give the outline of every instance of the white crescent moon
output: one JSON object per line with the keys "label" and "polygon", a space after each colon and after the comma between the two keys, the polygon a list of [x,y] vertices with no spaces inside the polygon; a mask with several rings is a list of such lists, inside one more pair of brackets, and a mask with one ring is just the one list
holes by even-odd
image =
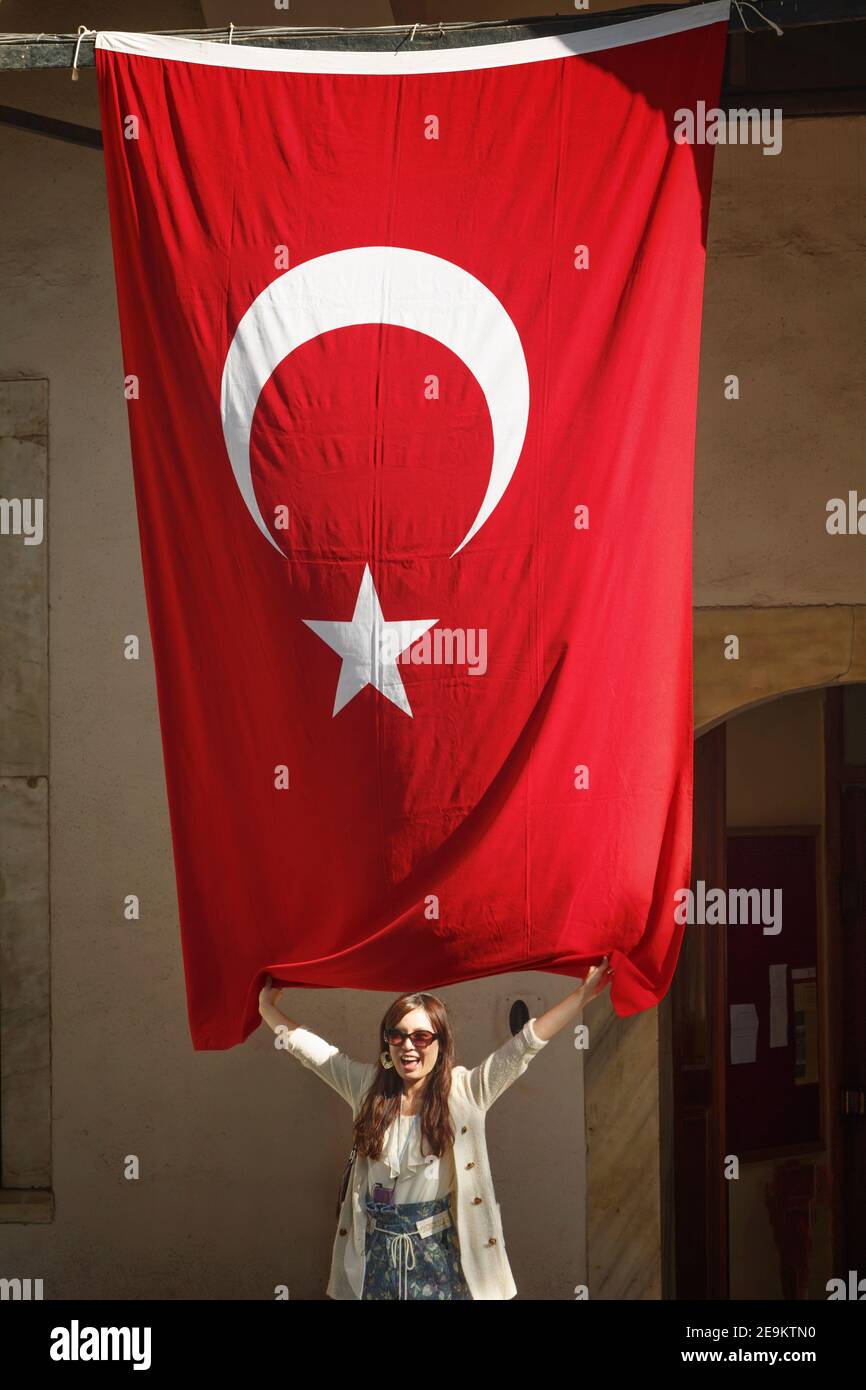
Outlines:
{"label": "white crescent moon", "polygon": [[276,279],[256,298],[239,323],[225,360],[221,386],[221,412],[226,448],[240,492],[256,524],[278,552],[283,553],[264,523],[252,483],[249,448],[254,413],[262,390],[278,365],[295,349],[325,332],[355,325],[383,323],[418,331],[440,341],[462,360],[475,377],[485,397],[492,423],[493,453],[488,486],[477,515],[453,557],[473,538],[492,514],[512,478],[524,443],[529,409],[529,377],[518,330],[497,298],[476,278],[446,259],[406,248],[369,246],[334,252],[303,262]]}

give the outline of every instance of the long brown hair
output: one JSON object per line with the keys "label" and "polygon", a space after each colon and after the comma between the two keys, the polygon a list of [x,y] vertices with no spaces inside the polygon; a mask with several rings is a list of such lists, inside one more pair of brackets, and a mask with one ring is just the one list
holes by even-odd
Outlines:
{"label": "long brown hair", "polygon": [[[422,1149],[441,1158],[454,1136],[448,1103],[454,1054],[453,1036],[444,1003],[434,995],[422,992],[400,996],[386,1011],[379,1028],[377,1054],[388,1048],[383,1036],[387,1030],[398,1027],[402,1018],[413,1009],[424,1009],[430,1018],[432,1030],[438,1035],[439,1050],[437,1060],[425,1083],[420,1116],[421,1135],[426,1142]],[[375,1160],[381,1158],[385,1132],[399,1112],[403,1083],[395,1068],[385,1068],[380,1062],[377,1074],[363,1102],[354,1126],[354,1142],[359,1152]]]}

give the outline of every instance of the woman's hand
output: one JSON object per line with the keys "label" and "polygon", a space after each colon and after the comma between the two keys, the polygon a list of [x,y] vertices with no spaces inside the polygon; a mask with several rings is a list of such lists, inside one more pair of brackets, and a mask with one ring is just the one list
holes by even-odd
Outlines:
{"label": "woman's hand", "polygon": [[580,988],[582,1002],[580,1007],[583,1007],[603,991],[611,982],[613,972],[609,966],[609,959],[606,955],[599,965],[591,968]]}
{"label": "woman's hand", "polygon": [[272,975],[267,974],[265,984],[260,991],[259,1000],[259,1011],[261,1015],[263,1007],[275,1005],[278,998],[282,991],[283,985],[273,985]]}
{"label": "woman's hand", "polygon": [[586,977],[571,994],[548,1010],[533,1022],[534,1031],[542,1040],[547,1041],[579,1015],[587,1004],[607,987],[611,980],[613,973],[609,966],[609,959],[606,955],[599,965],[590,969]]}

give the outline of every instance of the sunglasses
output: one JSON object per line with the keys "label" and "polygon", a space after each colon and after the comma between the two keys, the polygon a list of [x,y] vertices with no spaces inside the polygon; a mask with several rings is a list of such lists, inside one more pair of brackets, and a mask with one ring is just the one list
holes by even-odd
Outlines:
{"label": "sunglasses", "polygon": [[440,1036],[436,1033],[424,1030],[417,1030],[410,1033],[398,1028],[385,1031],[384,1036],[389,1045],[399,1046],[404,1039],[409,1039],[415,1048],[426,1049]]}

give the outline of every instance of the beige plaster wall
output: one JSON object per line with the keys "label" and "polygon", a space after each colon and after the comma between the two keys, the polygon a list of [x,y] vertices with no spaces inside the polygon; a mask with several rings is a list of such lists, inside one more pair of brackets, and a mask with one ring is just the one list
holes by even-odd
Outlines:
{"label": "beige plaster wall", "polygon": [[[786,120],[781,154],[767,157],[754,145],[716,148],[703,321],[695,499],[694,601],[697,607],[720,605],[863,604],[866,599],[866,536],[829,536],[826,531],[826,501],[855,489],[866,498],[864,386],[866,382],[866,278],[862,273],[866,236],[866,143],[862,116]],[[724,377],[739,375],[740,400],[724,400]]]}

